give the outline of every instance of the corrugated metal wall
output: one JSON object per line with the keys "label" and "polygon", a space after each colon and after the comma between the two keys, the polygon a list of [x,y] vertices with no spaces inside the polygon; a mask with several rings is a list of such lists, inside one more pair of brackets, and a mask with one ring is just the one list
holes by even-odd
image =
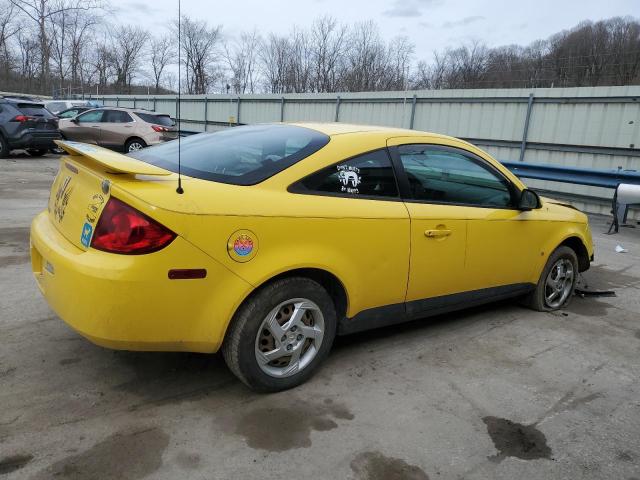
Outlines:
{"label": "corrugated metal wall", "polygon": [[[426,91],[320,94],[183,96],[181,103],[182,128],[186,130],[212,131],[230,124],[288,121],[334,121],[392,126],[442,133],[470,140],[500,160],[544,163],[591,168],[640,170],[640,86],[604,87],[537,89],[449,90]],[[586,197],[582,206],[593,212],[608,213],[612,191],[600,188],[531,180],[525,182],[536,188]],[[176,96],[99,96],[105,104],[152,109],[176,117]],[[527,123],[525,149],[521,149]]]}

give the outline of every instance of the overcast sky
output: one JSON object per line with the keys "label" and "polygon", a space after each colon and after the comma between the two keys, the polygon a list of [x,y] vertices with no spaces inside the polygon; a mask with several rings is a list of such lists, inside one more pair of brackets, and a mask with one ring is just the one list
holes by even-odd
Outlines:
{"label": "overcast sky", "polygon": [[[329,14],[346,24],[373,19],[379,26],[384,37],[389,39],[397,35],[406,35],[416,45],[415,58],[430,60],[433,51],[456,46],[469,40],[482,40],[490,46],[513,44],[525,45],[533,41],[571,27],[583,20],[597,20],[614,16],[640,16],[640,0],[367,0],[245,0],[227,1],[205,0],[182,0],[182,11],[192,17],[206,20],[213,25],[222,25],[224,34],[230,39],[239,32],[256,27],[261,33],[274,32],[288,32],[293,25],[307,26],[318,16]],[[118,21],[139,24],[152,31],[160,29],[177,16],[177,0],[112,0]]]}

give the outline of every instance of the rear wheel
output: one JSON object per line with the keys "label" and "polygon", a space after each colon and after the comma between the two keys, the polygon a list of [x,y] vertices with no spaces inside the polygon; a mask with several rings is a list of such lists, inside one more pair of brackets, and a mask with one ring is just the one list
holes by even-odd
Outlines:
{"label": "rear wheel", "polygon": [[10,151],[8,143],[5,139],[1,133],[0,135],[0,158],[5,158],[9,156]]}
{"label": "rear wheel", "polygon": [[525,305],[535,310],[542,311],[553,311],[567,306],[572,299],[578,275],[578,263],[576,254],[573,249],[565,246],[560,246],[554,251],[549,258],[542,273],[535,290],[528,295],[524,300]]}
{"label": "rear wheel", "polygon": [[133,139],[128,140],[125,145],[125,152],[128,153],[135,151],[141,150],[147,146],[145,142],[141,139],[137,138],[133,138]]}
{"label": "rear wheel", "polygon": [[306,381],[329,353],[336,331],[336,313],[332,299],[323,287],[311,279],[300,277],[293,277],[275,281],[261,289],[241,306],[229,328],[222,350],[226,362],[234,374],[249,387],[258,391],[273,392],[292,388]]}
{"label": "rear wheel", "polygon": [[46,148],[44,149],[27,149],[28,154],[31,156],[36,157],[40,157],[46,154],[48,150]]}

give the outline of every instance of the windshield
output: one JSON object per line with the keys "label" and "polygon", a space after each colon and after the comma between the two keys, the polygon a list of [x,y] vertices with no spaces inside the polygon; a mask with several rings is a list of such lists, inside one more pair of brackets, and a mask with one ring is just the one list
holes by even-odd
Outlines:
{"label": "windshield", "polygon": [[[181,140],[181,171],[186,175],[197,178],[239,185],[251,185],[261,182],[321,149],[329,142],[329,137],[317,131],[297,126],[276,124],[236,127],[214,133],[201,133]],[[178,172],[178,140],[128,154],[132,157],[174,172]]]}

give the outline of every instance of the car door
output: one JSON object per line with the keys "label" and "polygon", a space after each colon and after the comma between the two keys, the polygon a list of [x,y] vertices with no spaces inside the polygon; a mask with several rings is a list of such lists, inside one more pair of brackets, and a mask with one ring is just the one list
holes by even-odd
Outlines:
{"label": "car door", "polygon": [[339,162],[323,169],[299,181],[290,188],[289,192],[308,195],[306,199],[300,202],[302,208],[310,218],[306,230],[299,233],[309,238],[321,238],[322,249],[330,246],[328,255],[332,256],[337,253],[341,260],[334,265],[335,272],[349,287],[349,311],[356,315],[340,326],[342,332],[351,332],[405,320],[404,304],[409,264],[409,214],[400,198],[396,180],[387,149],[383,147]]}
{"label": "car door", "polygon": [[439,301],[448,296],[465,290],[465,270],[467,223],[468,212],[466,207],[440,201],[432,181],[433,172],[427,163],[424,152],[428,145],[413,142],[420,139],[412,138],[393,138],[388,141],[400,183],[401,191],[411,220],[410,235],[411,249],[406,304],[408,314],[413,317],[419,317],[421,313],[438,309]]}
{"label": "car door", "polygon": [[102,110],[92,110],[79,115],[74,119],[66,122],[65,127],[63,132],[65,137],[70,140],[78,141],[88,143],[98,144],[100,140],[100,133],[102,124],[103,112]]}
{"label": "car door", "polygon": [[[447,274],[448,279],[456,282],[455,292],[483,292],[488,295],[497,294],[503,290],[491,290],[497,287],[509,287],[518,288],[529,279],[536,257],[540,255],[538,248],[542,243],[542,233],[532,220],[536,213],[519,211],[516,207],[518,190],[504,175],[487,160],[463,149],[433,144],[418,145],[406,145],[398,147],[398,154],[407,175],[418,174],[411,163],[417,161],[425,171],[420,178],[422,190],[412,190],[413,195],[433,202],[433,209],[447,207],[449,213],[465,223],[464,260],[462,266],[458,259],[452,262],[462,275]],[[415,250],[417,258],[412,255],[412,266],[427,261],[422,256],[432,253]],[[415,286],[420,287],[418,279]],[[412,277],[410,273],[410,290]]]}
{"label": "car door", "polygon": [[122,148],[132,133],[134,123],[133,119],[127,112],[120,110],[104,110],[100,143],[102,146],[114,148],[115,147]]}

